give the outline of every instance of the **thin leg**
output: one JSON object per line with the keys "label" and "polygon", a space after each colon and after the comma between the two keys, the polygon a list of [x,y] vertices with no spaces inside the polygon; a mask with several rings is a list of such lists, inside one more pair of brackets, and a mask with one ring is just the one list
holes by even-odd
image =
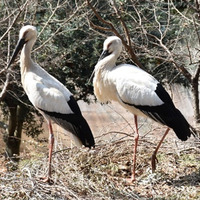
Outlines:
{"label": "thin leg", "polygon": [[139,135],[138,130],[137,115],[134,115],[135,129],[135,142],[133,156],[133,165],[132,174],[130,180],[127,180],[131,183],[135,181],[135,177],[136,163],[136,156],[138,143]]}
{"label": "thin leg", "polygon": [[51,169],[52,155],[53,148],[54,142],[54,136],[51,123],[50,121],[49,126],[49,164],[48,177],[51,178]]}
{"label": "thin leg", "polygon": [[160,147],[163,141],[168,133],[170,129],[171,128],[167,128],[167,131],[166,129],[165,133],[160,141],[153,154],[151,159],[152,171],[153,173],[155,171],[156,167],[156,160],[158,163],[157,157],[156,159],[156,155],[158,151],[158,150]]}
{"label": "thin leg", "polygon": [[43,179],[43,182],[49,182],[50,184],[51,180],[51,170],[52,154],[54,142],[54,136],[52,126],[50,119],[48,122],[49,132],[49,164],[48,173],[47,177]]}

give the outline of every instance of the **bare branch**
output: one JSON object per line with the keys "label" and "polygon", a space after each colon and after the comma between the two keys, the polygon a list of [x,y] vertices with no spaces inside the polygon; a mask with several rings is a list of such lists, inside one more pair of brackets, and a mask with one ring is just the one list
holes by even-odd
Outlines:
{"label": "bare branch", "polygon": [[10,73],[7,73],[6,76],[6,80],[4,84],[3,88],[0,94],[0,101],[2,101],[5,96],[9,83],[10,79]]}
{"label": "bare branch", "polygon": [[189,46],[187,38],[186,39],[186,45],[188,50],[189,56],[188,56],[190,60],[190,64],[192,64],[192,58]]}
{"label": "bare branch", "polygon": [[95,25],[94,23],[89,20],[88,19],[89,23],[89,24],[92,28],[101,30],[109,32],[113,31],[111,30],[113,29],[106,28],[99,26]]}
{"label": "bare branch", "polygon": [[[110,29],[109,30],[113,32],[113,34],[114,32],[116,36],[120,37],[120,39],[122,39],[120,35],[116,29],[114,27],[112,23],[107,21],[102,18],[96,10],[91,4],[89,1],[90,0],[87,0],[87,3],[90,8],[91,8],[95,15],[98,19],[100,21],[104,24],[110,27]],[[100,27],[100,30],[102,30],[102,27]],[[99,26],[96,26],[97,29]]]}
{"label": "bare branch", "polygon": [[[169,49],[163,42],[163,34],[161,30],[160,29],[160,24],[157,20],[156,13],[155,15],[155,19],[159,26],[159,30],[161,34],[161,37],[159,38],[153,35],[150,36],[154,37],[159,43],[160,47],[161,47],[165,50],[168,55],[168,61],[173,63],[176,69],[177,69],[187,78],[190,83],[192,82],[192,76],[190,72],[182,65],[179,65],[174,59],[174,57],[172,53]],[[155,44],[157,45],[156,42]]]}
{"label": "bare branch", "polygon": [[77,7],[77,8],[69,18],[68,18],[61,24],[60,25],[59,29],[58,27],[57,29],[51,37],[50,37],[45,41],[38,47],[33,50],[33,52],[37,51],[47,44],[48,42],[52,40],[52,38],[56,36],[66,23],[68,23],[71,19],[77,15],[79,10],[85,6],[85,4],[84,2],[81,6]]}
{"label": "bare branch", "polygon": [[115,11],[117,16],[121,22],[123,28],[126,36],[126,41],[127,39],[128,46],[131,46],[131,41],[129,31],[122,17],[121,16],[121,15],[118,8],[117,8],[115,0],[111,0],[111,2]]}
{"label": "bare branch", "polygon": [[57,10],[59,7],[59,5],[60,1],[58,0],[56,8],[52,11],[52,13],[46,22],[42,29],[38,35],[38,37],[41,35],[49,23],[52,18],[55,14]]}
{"label": "bare branch", "polygon": [[[9,58],[10,53],[10,49],[9,51],[10,45],[10,37],[9,33],[12,27],[13,27],[20,15],[24,10],[29,1],[30,0],[28,0],[24,3],[26,4],[23,4],[22,8],[19,8],[19,11],[12,22],[13,23],[10,23],[8,28],[5,33],[1,36],[0,41],[2,41],[6,36],[8,33],[8,50],[7,63]],[[0,101],[2,101],[5,96],[9,83],[10,79],[10,71],[7,70],[6,67],[0,71],[0,75],[1,74],[6,71],[7,71],[6,77],[6,81],[4,83],[3,88],[0,94]]]}
{"label": "bare branch", "polygon": [[193,18],[193,20],[195,31],[196,32],[199,44],[200,44],[200,40],[199,29],[198,31],[199,27],[198,29],[197,24],[195,18]]}
{"label": "bare branch", "polygon": [[14,19],[12,23],[8,28],[5,33],[1,36],[0,40],[1,42],[8,33],[16,22],[22,12],[25,8],[29,1],[30,0],[28,0],[24,3],[26,4],[23,4],[22,8],[20,9],[18,13]]}
{"label": "bare branch", "polygon": [[167,24],[165,29],[163,33],[164,38],[165,37],[167,33],[168,29],[170,25],[170,6],[169,8],[170,3],[169,0],[168,0],[168,4],[166,5],[168,5],[167,16],[168,16],[167,19]]}
{"label": "bare branch", "polygon": [[[179,11],[175,6],[173,2],[173,0],[171,0],[171,4],[176,12],[183,18],[187,21],[191,23],[193,23],[193,20],[188,18]],[[196,24],[200,25],[199,23]]]}
{"label": "bare branch", "polygon": [[179,65],[173,60],[172,62],[176,68],[177,69],[182,72],[183,75],[187,78],[190,83],[192,82],[192,76],[190,72],[183,66]]}
{"label": "bare branch", "polygon": [[163,39],[163,35],[161,29],[161,25],[157,18],[156,10],[154,7],[154,13],[155,21],[158,25],[158,30],[160,34],[160,39],[156,38],[160,41]]}
{"label": "bare branch", "polygon": [[199,64],[196,69],[194,74],[193,81],[196,81],[194,80],[198,81],[200,73],[200,64]]}
{"label": "bare branch", "polygon": [[[144,69],[144,68],[133,51],[132,47],[131,46],[130,36],[129,36],[128,43],[127,45],[127,43],[124,39],[115,28],[112,23],[107,21],[102,18],[96,10],[91,4],[89,0],[87,0],[87,3],[88,5],[91,9],[100,22],[101,22],[107,26],[111,27],[109,29],[105,29],[105,30],[109,30],[111,31],[122,40],[122,42],[125,48],[128,52],[130,57],[136,65],[140,66],[139,67]],[[121,23],[125,25],[123,27],[127,32],[127,37],[129,34],[125,24],[122,19]],[[103,30],[101,26],[99,30]],[[96,26],[97,30],[99,27],[100,26]]]}

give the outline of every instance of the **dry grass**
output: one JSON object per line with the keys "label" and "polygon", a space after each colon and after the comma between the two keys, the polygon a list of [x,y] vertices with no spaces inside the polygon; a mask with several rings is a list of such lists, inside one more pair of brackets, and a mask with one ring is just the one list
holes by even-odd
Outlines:
{"label": "dry grass", "polygon": [[137,181],[132,185],[126,185],[126,178],[130,177],[133,145],[133,140],[126,138],[107,143],[100,142],[101,138],[98,138],[97,144],[101,144],[94,150],[71,148],[66,148],[62,150],[57,149],[53,156],[53,184],[41,183],[38,178],[45,175],[47,171],[46,167],[48,162],[46,149],[45,151],[36,144],[38,150],[35,154],[27,155],[22,155],[18,169],[14,170],[15,165],[11,162],[3,163],[7,165],[7,170],[1,170],[0,177],[0,187],[1,199],[54,199],[58,200],[71,199],[93,199],[97,200],[104,199],[121,199],[125,200],[132,199],[168,199],[200,199],[200,156],[199,143],[195,144],[193,139],[183,144],[176,140],[169,138],[163,144],[158,154],[158,161],[156,173],[151,172],[150,162],[151,154],[157,142],[153,136],[149,134],[140,140],[137,161]]}

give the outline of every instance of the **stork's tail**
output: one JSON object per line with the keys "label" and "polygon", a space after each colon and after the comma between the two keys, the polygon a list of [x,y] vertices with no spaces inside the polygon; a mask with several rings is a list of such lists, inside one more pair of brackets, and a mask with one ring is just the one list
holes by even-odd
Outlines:
{"label": "stork's tail", "polygon": [[95,143],[93,135],[91,130],[87,122],[82,115],[74,115],[76,116],[71,115],[71,119],[70,120],[66,118],[65,119],[64,123],[62,123],[59,119],[59,123],[57,119],[57,123],[65,129],[71,132],[71,133],[76,145],[78,146],[82,146],[83,145],[90,148],[95,146]]}
{"label": "stork's tail", "polygon": [[95,143],[93,135],[89,126],[87,122],[84,118],[80,112],[77,114],[64,114],[53,112],[43,111],[45,110],[40,109],[45,115],[57,124],[66,130],[70,132],[71,132],[74,137],[76,143],[80,145],[83,145],[90,148],[95,146]]}
{"label": "stork's tail", "polygon": [[89,147],[90,148],[95,146],[95,143],[93,135],[89,126],[87,122],[84,118],[85,117],[81,117],[79,122],[80,123],[76,125],[76,128],[74,125],[75,136],[78,137],[78,138],[85,147]]}
{"label": "stork's tail", "polygon": [[177,108],[176,110],[176,120],[172,120],[172,121],[170,125],[172,126],[169,126],[173,129],[177,136],[180,140],[185,141],[191,136],[191,134],[195,137],[197,137],[197,133],[195,129],[190,125],[182,114]]}

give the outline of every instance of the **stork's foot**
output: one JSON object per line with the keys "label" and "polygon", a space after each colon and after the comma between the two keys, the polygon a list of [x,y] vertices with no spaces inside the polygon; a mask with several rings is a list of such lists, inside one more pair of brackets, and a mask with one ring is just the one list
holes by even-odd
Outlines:
{"label": "stork's foot", "polygon": [[132,177],[126,179],[126,184],[128,185],[132,185],[136,180],[134,175],[130,176]]}
{"label": "stork's foot", "polygon": [[156,163],[158,163],[158,158],[157,160],[156,154],[153,154],[151,160],[152,172],[155,172],[156,168]]}
{"label": "stork's foot", "polygon": [[44,183],[53,184],[54,183],[52,179],[49,177],[41,177],[40,176],[39,181]]}

